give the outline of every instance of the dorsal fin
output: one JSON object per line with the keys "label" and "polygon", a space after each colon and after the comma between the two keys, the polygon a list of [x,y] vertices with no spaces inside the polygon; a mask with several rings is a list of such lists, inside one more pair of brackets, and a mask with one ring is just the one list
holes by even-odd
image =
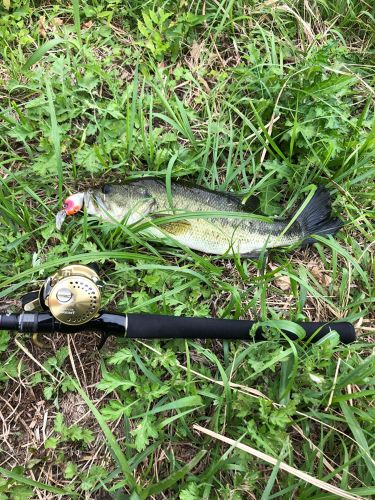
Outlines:
{"label": "dorsal fin", "polygon": [[247,198],[242,195],[231,192],[224,192],[226,191],[220,192],[218,191],[216,192],[226,196],[236,202],[240,204],[242,209],[243,210],[250,213],[256,212],[259,208],[260,205],[260,201],[257,196],[253,195],[252,195]]}
{"label": "dorsal fin", "polygon": [[254,195],[249,196],[243,204],[242,200],[247,197],[243,195],[238,194],[234,192],[222,191],[219,189],[213,190],[200,185],[196,185],[196,184],[190,181],[180,180],[175,183],[191,188],[203,190],[204,191],[221,195],[225,196],[229,199],[232,199],[235,203],[239,203],[244,211],[251,212],[255,212],[259,209],[260,203],[259,199]]}
{"label": "dorsal fin", "polygon": [[252,195],[248,197],[245,202],[242,202],[241,200],[241,204],[246,212],[251,212],[251,213],[255,212],[259,209],[260,203],[259,198],[254,195]]}

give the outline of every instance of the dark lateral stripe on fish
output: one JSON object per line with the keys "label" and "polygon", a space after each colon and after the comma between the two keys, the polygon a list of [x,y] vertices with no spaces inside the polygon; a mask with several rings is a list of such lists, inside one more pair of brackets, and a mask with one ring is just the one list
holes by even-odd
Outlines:
{"label": "dark lateral stripe on fish", "polygon": [[[220,255],[238,253],[246,255],[257,253],[265,248],[272,248],[297,244],[303,245],[314,242],[313,234],[322,235],[334,234],[343,225],[339,218],[331,218],[331,205],[329,192],[324,187],[319,187],[308,204],[289,228],[292,217],[283,220],[277,219],[269,221],[252,218],[243,219],[243,214],[252,213],[237,196],[181,182],[172,182],[171,189],[172,201],[168,195],[163,180],[147,177],[119,184],[105,185],[100,189],[75,194],[65,200],[66,213],[70,216],[85,205],[88,214],[97,216],[106,221],[111,222],[117,221],[129,225],[143,220],[150,226],[147,230],[151,236],[164,239],[169,236],[180,244],[202,252]],[[153,225],[153,221],[175,213],[180,214],[186,212],[186,219]],[[189,217],[189,213],[208,215],[205,217]],[[233,217],[233,213],[242,214],[238,217]],[[61,211],[57,221],[62,221]],[[217,217],[216,212],[224,214]]]}

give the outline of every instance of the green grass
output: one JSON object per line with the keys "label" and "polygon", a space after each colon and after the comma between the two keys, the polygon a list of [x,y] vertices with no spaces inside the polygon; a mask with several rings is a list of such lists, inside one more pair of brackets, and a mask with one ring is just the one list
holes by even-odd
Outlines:
{"label": "green grass", "polygon": [[[111,341],[100,354],[95,351],[96,335],[52,336],[48,351],[33,346],[29,338],[0,332],[0,498],[36,498],[55,498],[59,493],[82,498],[212,498],[327,499],[336,497],[284,470],[284,463],[354,495],[371,498],[375,494],[374,433],[374,335],[375,135],[374,108],[375,82],[375,10],[371,2],[331,0],[311,2],[198,1],[194,2],[93,0],[49,3],[9,0],[0,7],[0,310],[18,311],[20,295],[39,286],[44,278],[69,262],[96,263],[105,282],[104,307],[118,311],[268,320],[272,326],[269,342]],[[219,259],[144,239],[139,230],[110,226],[85,216],[71,218],[58,233],[53,221],[65,195],[106,182],[138,177],[146,173],[166,179],[168,189],[172,180],[184,178],[210,188],[239,193],[244,199],[257,194],[264,216],[282,216],[305,200],[314,185],[323,184],[331,190],[335,209],[346,224],[333,240],[322,239],[312,248],[291,251],[279,250],[260,260]],[[335,336],[317,345],[283,343],[277,328],[279,319],[328,321],[346,317],[356,325],[358,342],[347,347],[339,344]],[[245,451],[193,430],[195,424],[266,454],[278,462],[267,463]]]}

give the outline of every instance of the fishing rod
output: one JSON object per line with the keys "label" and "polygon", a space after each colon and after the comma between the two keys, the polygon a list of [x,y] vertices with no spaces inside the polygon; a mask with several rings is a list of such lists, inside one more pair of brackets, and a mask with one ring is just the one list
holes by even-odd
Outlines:
{"label": "fishing rod", "polygon": [[[188,339],[252,340],[258,341],[267,340],[266,331],[260,326],[250,333],[256,323],[256,321],[171,316],[148,314],[117,314],[100,310],[103,283],[95,270],[88,266],[78,264],[67,266],[46,279],[39,291],[29,292],[22,299],[23,311],[19,314],[0,314],[0,330],[11,330],[33,334],[35,344],[41,346],[38,334],[58,332],[69,334],[83,331],[98,332],[102,335],[97,349],[102,347],[110,335],[124,338],[169,339],[181,338]],[[316,342],[332,331],[338,332],[341,342],[348,344],[356,340],[355,330],[351,323],[343,321],[330,323],[314,322],[298,322],[305,333],[303,341]],[[297,340],[299,336],[287,330],[281,330],[288,339]]]}

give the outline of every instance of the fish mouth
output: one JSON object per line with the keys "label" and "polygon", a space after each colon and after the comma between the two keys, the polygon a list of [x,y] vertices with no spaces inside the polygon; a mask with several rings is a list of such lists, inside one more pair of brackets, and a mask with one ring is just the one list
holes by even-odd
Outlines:
{"label": "fish mouth", "polygon": [[89,207],[90,203],[92,200],[92,191],[90,190],[84,192],[83,201],[82,209],[83,208],[85,207],[86,209]]}
{"label": "fish mouth", "polygon": [[65,209],[61,209],[56,215],[55,223],[56,227],[57,230],[60,231],[63,223],[67,215],[66,211]]}
{"label": "fish mouth", "polygon": [[106,219],[111,220],[111,209],[107,204],[105,198],[100,190],[89,190],[84,193],[84,204],[85,210],[88,215],[91,215]]}
{"label": "fish mouth", "polygon": [[108,208],[101,197],[98,193],[99,192],[92,192],[90,193],[92,200],[98,209],[107,214],[108,212]]}
{"label": "fish mouth", "polygon": [[108,214],[109,209],[106,204],[102,197],[100,192],[97,190],[89,190],[84,193],[83,205],[89,215],[93,215]]}

